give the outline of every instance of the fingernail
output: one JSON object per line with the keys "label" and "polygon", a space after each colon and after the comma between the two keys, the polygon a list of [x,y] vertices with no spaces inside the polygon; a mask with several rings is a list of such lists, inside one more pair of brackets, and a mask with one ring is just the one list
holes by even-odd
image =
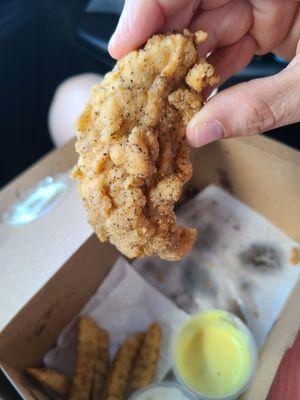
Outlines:
{"label": "fingernail", "polygon": [[108,43],[108,45],[109,49],[112,45],[113,47],[113,45],[115,41],[115,36],[116,38],[115,32],[114,32],[111,37]]}
{"label": "fingernail", "polygon": [[196,123],[188,128],[188,139],[190,144],[194,147],[200,147],[204,145],[220,139],[224,137],[224,131],[222,126],[220,122],[216,120],[212,120],[204,123],[200,125]]}

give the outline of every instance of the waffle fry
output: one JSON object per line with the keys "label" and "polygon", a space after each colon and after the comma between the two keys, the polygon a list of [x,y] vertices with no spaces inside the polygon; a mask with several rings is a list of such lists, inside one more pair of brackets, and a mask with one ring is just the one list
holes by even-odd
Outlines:
{"label": "waffle fry", "polygon": [[107,377],[109,365],[109,333],[103,329],[99,327],[100,341],[100,345],[99,352],[94,369],[93,384],[92,389],[91,400],[100,400],[104,387]]}
{"label": "waffle fry", "polygon": [[100,352],[101,336],[101,330],[91,318],[87,317],[80,317],[78,324],[77,353],[77,356],[74,375],[69,400],[89,400],[92,391],[94,374],[97,362],[97,358]]}
{"label": "waffle fry", "polygon": [[118,351],[115,357],[107,382],[104,394],[101,400],[123,400],[127,384],[133,364],[141,346],[143,340],[144,334],[140,333],[136,333],[128,338],[121,346]]}
{"label": "waffle fry", "polygon": [[131,389],[136,390],[144,387],[151,383],[153,379],[156,369],[159,356],[162,333],[162,329],[158,323],[152,323],[149,327],[146,333],[138,356],[135,362],[130,383]]}
{"label": "waffle fry", "polygon": [[36,368],[28,367],[25,371],[27,375],[31,377],[43,387],[50,390],[56,394],[60,396],[65,396],[69,392],[70,386],[70,381],[68,377],[54,370],[46,368]]}

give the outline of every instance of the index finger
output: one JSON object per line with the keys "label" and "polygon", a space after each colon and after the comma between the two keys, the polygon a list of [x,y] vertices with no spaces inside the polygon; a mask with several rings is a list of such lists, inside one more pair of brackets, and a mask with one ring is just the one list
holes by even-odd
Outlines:
{"label": "index finger", "polygon": [[253,19],[251,5],[243,0],[235,0],[234,2],[230,1],[225,2],[217,7],[208,9],[207,1],[201,2],[201,7],[198,13],[190,24],[189,29],[194,32],[200,29],[208,33],[208,37],[206,41],[199,46],[199,52],[201,56],[206,57],[207,54],[219,48],[232,45],[240,40],[250,29]]}

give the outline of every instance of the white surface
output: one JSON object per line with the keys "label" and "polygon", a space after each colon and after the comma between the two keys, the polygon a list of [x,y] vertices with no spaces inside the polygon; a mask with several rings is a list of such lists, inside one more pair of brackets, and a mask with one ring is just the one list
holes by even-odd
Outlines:
{"label": "white surface", "polygon": [[[113,357],[120,344],[133,333],[146,330],[151,322],[159,322],[163,330],[163,337],[156,379],[162,379],[171,366],[170,343],[176,328],[188,317],[184,311],[178,309],[173,303],[145,281],[123,258],[119,258],[108,276],[80,313],[80,315],[88,315],[103,327],[110,332],[110,343],[111,357]],[[49,351],[44,358],[45,366],[54,368],[71,376],[75,360],[76,350],[76,319],[59,335],[57,346]]]}
{"label": "white surface", "polygon": [[[134,264],[138,271],[158,289],[171,299],[179,306],[190,313],[209,308],[222,308],[237,314],[243,318],[253,333],[258,345],[261,346],[279,315],[285,302],[295,286],[300,276],[300,265],[291,265],[289,261],[292,248],[300,246],[262,216],[245,205],[229,194],[212,185],[207,188],[182,208],[179,213],[181,223],[198,228],[199,236],[193,249],[188,255],[179,262],[172,263],[153,258],[137,260]],[[279,256],[281,266],[277,269],[248,266],[243,261],[241,255],[254,243],[274,249]]]}

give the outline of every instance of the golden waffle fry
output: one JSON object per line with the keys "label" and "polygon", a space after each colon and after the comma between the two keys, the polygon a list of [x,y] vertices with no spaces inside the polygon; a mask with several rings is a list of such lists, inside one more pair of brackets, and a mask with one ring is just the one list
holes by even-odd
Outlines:
{"label": "golden waffle fry", "polygon": [[60,396],[65,396],[69,392],[70,386],[70,381],[68,377],[54,370],[46,368],[36,368],[28,367],[25,371],[27,375],[31,377],[41,385],[45,388],[50,390],[56,394]]}
{"label": "golden waffle fry", "polygon": [[74,375],[69,400],[89,400],[92,390],[94,374],[96,364],[100,349],[101,337],[102,337],[100,329],[92,319],[88,317],[80,317],[78,324],[77,351],[77,356]]}
{"label": "golden waffle fry", "polygon": [[109,333],[103,329],[99,327],[100,341],[100,346],[99,350],[98,355],[94,369],[93,383],[92,390],[91,400],[100,400],[104,387],[107,378],[109,363]]}
{"label": "golden waffle fry", "polygon": [[108,378],[104,394],[101,400],[123,400],[127,384],[133,364],[141,346],[144,334],[140,333],[136,333],[128,338],[121,346],[118,351],[116,355],[110,372]]}
{"label": "golden waffle fry", "polygon": [[162,336],[162,329],[158,323],[152,323],[149,327],[146,333],[138,356],[135,362],[134,367],[132,372],[132,376],[130,385],[132,389],[136,390],[144,387],[151,383],[153,379],[156,369],[159,356],[161,340]]}

